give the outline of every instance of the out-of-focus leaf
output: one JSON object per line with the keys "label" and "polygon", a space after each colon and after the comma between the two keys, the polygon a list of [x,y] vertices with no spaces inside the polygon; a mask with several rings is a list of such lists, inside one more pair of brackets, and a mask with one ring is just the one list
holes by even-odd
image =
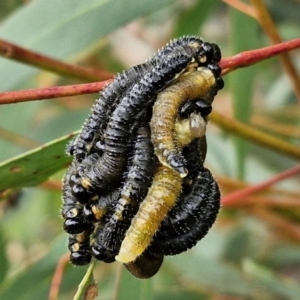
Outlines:
{"label": "out-of-focus leaf", "polygon": [[194,5],[186,11],[182,13],[177,23],[177,27],[175,30],[175,36],[178,37],[185,35],[199,35],[199,29],[201,26],[210,15],[210,14],[216,6],[220,2],[215,0],[208,1],[198,0],[195,5]]}
{"label": "out-of-focus leaf", "polygon": [[267,3],[273,18],[282,21],[286,21],[290,22],[293,21],[298,23],[299,19],[298,17],[300,13],[300,8],[299,3],[298,1],[290,0],[278,0],[276,1],[268,0]]}
{"label": "out-of-focus leaf", "polygon": [[231,232],[227,235],[227,238],[225,243],[223,256],[225,260],[234,261],[232,262],[237,262],[246,255],[248,254],[248,251],[250,243],[249,239],[250,237],[250,232],[245,227],[241,226],[235,230]]}
{"label": "out-of-focus leaf", "polygon": [[[17,275],[12,277],[4,282],[0,287],[0,299],[20,299],[24,300],[41,299],[47,299],[52,278],[56,264],[61,256],[66,253],[66,238],[64,234],[55,240],[53,245],[45,257],[44,257],[29,267],[25,269]],[[79,283],[85,272],[86,268],[83,267],[79,268],[71,267],[72,266],[66,268],[60,292],[65,293],[71,289],[75,291],[78,283]]]}
{"label": "out-of-focus leaf", "polygon": [[[232,94],[234,114],[239,121],[247,123],[249,120],[251,114],[252,96],[252,87],[255,73],[255,69],[253,67],[246,70],[238,70],[229,75],[230,81],[229,81]],[[256,21],[240,12],[232,9],[231,14],[232,48],[233,53],[238,53],[247,49],[252,49],[257,47],[257,26]],[[244,178],[245,174],[245,165],[247,153],[247,142],[246,142],[240,138],[235,138],[237,166],[237,173],[239,178]]]}
{"label": "out-of-focus leaf", "polygon": [[[96,45],[103,37],[114,30],[136,18],[149,14],[175,2],[174,0],[145,0],[141,1],[129,0],[122,0],[118,1],[108,0],[88,0],[84,1],[78,0],[54,0],[50,1],[44,0],[35,0],[25,6],[0,25],[0,37],[18,44],[22,46],[59,59],[68,59],[72,56],[80,54],[89,48]],[[27,78],[38,73],[34,68],[9,61],[4,59],[0,59],[0,90],[8,90],[13,89]]]}
{"label": "out-of-focus leaf", "polygon": [[[30,137],[34,140],[31,135],[31,131],[34,126],[33,121],[38,112],[43,106],[44,102],[38,101],[27,103],[19,103],[16,105],[1,105],[0,110],[0,126],[10,131],[15,132],[26,137]],[[24,148],[14,143],[4,140],[2,136],[0,138],[0,160],[2,161],[23,152],[29,149],[24,149]]]}
{"label": "out-of-focus leaf", "polygon": [[153,300],[153,285],[152,287],[153,278],[152,278],[145,280],[141,280],[136,278],[132,275],[126,270],[122,270],[122,271],[119,289],[118,294],[118,300],[125,300],[129,299],[134,300]]}
{"label": "out-of-focus leaf", "polygon": [[5,251],[6,251],[5,240],[4,235],[1,224],[0,225],[0,260],[1,264],[0,271],[0,286],[1,284],[5,278],[7,273],[9,264],[8,263]]}
{"label": "out-of-focus leaf", "polygon": [[226,140],[225,134],[220,135],[214,134],[209,134],[209,128],[206,139],[207,139],[208,150],[205,162],[205,164],[213,168],[213,170],[218,170],[219,174],[224,174],[228,176],[233,176],[235,175],[234,171],[234,167],[236,163],[235,157],[234,146],[232,140],[228,137]]}
{"label": "out-of-focus leaf", "polygon": [[83,110],[75,110],[63,112],[58,114],[53,117],[46,120],[39,126],[30,132],[35,139],[44,143],[58,138],[80,128],[90,113],[90,109]]}
{"label": "out-of-focus leaf", "polygon": [[242,296],[245,297],[252,297],[255,293],[255,286],[247,279],[243,275],[238,268],[236,268],[219,260],[209,257],[196,255],[193,253],[184,253],[172,261],[172,265],[181,277],[181,279],[187,282],[192,282],[193,284],[200,285],[208,289],[212,289],[216,292]]}
{"label": "out-of-focus leaf", "polygon": [[268,291],[268,293],[273,295],[279,298],[283,297],[286,299],[299,299],[300,292],[300,288],[298,283],[286,279],[289,278],[281,278],[276,276],[271,270],[259,265],[254,262],[249,260],[245,260],[243,266],[246,273],[252,277],[252,280],[256,282],[257,286],[261,286],[263,288]]}
{"label": "out-of-focus leaf", "polygon": [[76,133],[74,133],[53,141],[35,149],[0,164],[0,190],[8,188],[16,188],[35,185],[45,181],[48,177],[68,164],[71,160],[71,158],[64,155],[65,148],[67,143]]}
{"label": "out-of-focus leaf", "polygon": [[300,267],[300,247],[296,245],[280,244],[275,244],[270,250],[267,254],[264,260],[264,264],[268,264],[270,266],[277,268],[282,268],[287,267],[285,268],[293,267],[298,268],[299,265]]}
{"label": "out-of-focus leaf", "polygon": [[208,300],[207,295],[202,295],[202,296],[197,293],[188,291],[181,290],[169,291],[165,290],[167,291],[163,292],[156,293],[154,300],[163,300],[167,299],[178,300],[183,300],[181,299],[188,300]]}

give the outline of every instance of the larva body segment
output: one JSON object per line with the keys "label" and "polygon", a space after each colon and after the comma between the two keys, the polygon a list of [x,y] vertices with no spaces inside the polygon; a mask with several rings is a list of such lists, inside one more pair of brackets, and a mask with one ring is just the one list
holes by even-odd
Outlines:
{"label": "larva body segment", "polygon": [[140,202],[144,199],[151,184],[155,163],[153,148],[151,142],[149,125],[143,124],[137,131],[137,137],[134,145],[132,157],[129,160],[129,165],[124,177],[124,184],[120,192],[120,196],[114,208],[114,212],[107,218],[105,223],[103,226],[99,227],[95,235],[95,240],[92,248],[93,256],[100,260],[106,259],[107,256],[114,257],[119,252],[120,246],[126,231],[130,225],[131,219],[137,212]]}
{"label": "larva body segment", "polygon": [[174,205],[177,198],[181,191],[181,178],[177,172],[164,166],[160,165],[156,171],[154,177],[152,184],[145,199],[144,199],[139,208],[138,212],[133,219],[122,243],[119,254],[116,256],[116,260],[127,264],[128,263],[133,261],[142,254],[150,243],[153,237],[167,213]]}
{"label": "larva body segment", "polygon": [[120,190],[117,188],[101,196],[96,200],[85,204],[83,208],[83,214],[85,219],[90,222],[99,222],[103,223],[104,222],[104,218],[108,215],[109,212],[113,210],[120,196]]}
{"label": "larva body segment", "polygon": [[153,106],[153,112],[150,124],[151,130],[151,137],[155,153],[162,164],[174,169],[183,177],[187,176],[187,171],[185,167],[186,162],[180,151],[180,149],[174,133],[175,131],[175,121],[177,117],[180,106],[186,101],[203,97],[209,92],[216,82],[214,74],[207,68],[202,67],[197,70],[185,76],[179,77],[175,84],[171,85],[158,95],[157,100]]}
{"label": "larva body segment", "polygon": [[73,194],[71,186],[69,184],[70,179],[75,173],[75,167],[73,163],[69,168],[64,178],[63,183],[63,191],[62,200],[63,204],[61,210],[61,214],[64,219],[64,229],[67,233],[72,234],[77,234],[85,231],[94,228],[92,224],[86,221],[83,217],[82,211],[83,209],[83,204],[79,202]]}
{"label": "larva body segment", "polygon": [[91,231],[86,231],[79,234],[73,234],[69,235],[68,242],[68,247],[70,251],[70,260],[72,264],[80,266],[90,263],[92,257],[90,249],[90,235],[92,231],[90,230]]}

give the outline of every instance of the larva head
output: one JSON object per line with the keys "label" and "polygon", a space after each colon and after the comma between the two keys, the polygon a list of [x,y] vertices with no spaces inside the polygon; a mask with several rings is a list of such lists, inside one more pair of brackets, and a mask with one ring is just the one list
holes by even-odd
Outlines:
{"label": "larva head", "polygon": [[214,75],[217,79],[221,74],[221,68],[219,67],[220,66],[214,63],[208,63],[207,66],[208,69],[211,70],[211,71]]}
{"label": "larva head", "polygon": [[88,242],[82,243],[77,241],[78,236],[72,234],[69,238],[69,243],[68,247],[71,253],[70,254],[70,262],[75,265],[80,266],[86,265],[90,263],[92,257],[90,251],[89,243]]}
{"label": "larva head", "polygon": [[212,56],[211,60],[216,61],[214,62],[218,62],[220,61],[222,56],[221,55],[221,51],[218,45],[214,43],[211,43],[212,50],[211,54],[212,52]]}
{"label": "larva head", "polygon": [[90,230],[94,228],[93,224],[85,222],[82,218],[78,217],[74,218],[69,218],[65,220],[63,227],[66,232],[70,234],[77,234],[87,230]]}
{"label": "larva head", "polygon": [[80,184],[77,184],[73,186],[71,191],[73,195],[79,203],[83,204],[87,203],[93,198],[93,194],[87,190]]}
{"label": "larva head", "polygon": [[94,213],[92,209],[93,204],[88,203],[84,205],[83,210],[83,214],[85,219],[90,222],[96,222],[97,220]]}
{"label": "larva head", "polygon": [[98,205],[97,206],[95,202],[93,202],[85,205],[83,209],[83,212],[85,219],[91,222],[97,222],[101,220],[105,215],[107,212],[107,208],[104,206],[102,207]]}
{"label": "larva head", "polygon": [[209,63],[214,62],[219,62],[221,58],[221,53],[219,48],[216,44],[212,43],[204,42],[201,40],[191,40],[190,45],[191,48],[194,52],[193,57],[197,62],[199,66],[205,66]]}
{"label": "larva head", "polygon": [[70,257],[70,262],[74,265],[79,266],[83,266],[89,264],[91,260],[91,256],[92,257],[88,249],[84,249],[80,248],[77,252],[71,252]]}
{"label": "larva head", "polygon": [[200,98],[201,99],[194,99],[190,101],[185,102],[181,107],[179,111],[179,115],[182,119],[189,118],[189,117],[193,112],[200,113],[201,113],[202,116],[206,116],[210,114],[212,110],[212,108],[211,103],[208,102]]}
{"label": "larva head", "polygon": [[92,253],[93,256],[98,260],[102,261],[106,263],[111,263],[115,261],[115,253],[113,254],[103,247],[99,245],[93,245],[91,249]]}

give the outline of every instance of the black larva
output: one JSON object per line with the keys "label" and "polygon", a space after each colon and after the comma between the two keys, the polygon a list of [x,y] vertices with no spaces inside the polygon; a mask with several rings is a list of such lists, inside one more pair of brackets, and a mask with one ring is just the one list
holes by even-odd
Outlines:
{"label": "black larva", "polygon": [[70,251],[70,261],[75,265],[81,266],[90,263],[92,257],[90,249],[90,235],[92,231],[90,230],[86,231],[79,234],[73,234],[69,235],[68,242],[68,248]]}
{"label": "black larva", "polygon": [[[219,77],[221,72],[217,64],[222,57],[218,45],[204,42],[197,37],[189,36],[172,41],[145,63],[134,67],[116,76],[113,82],[104,89],[96,103],[80,134],[68,147],[67,152],[74,156],[74,161],[64,178],[62,215],[65,221],[64,228],[69,234],[70,261],[76,265],[84,265],[90,262],[92,255],[105,262],[121,261],[132,274],[139,278],[149,278],[159,270],[165,255],[174,255],[193,247],[206,233],[214,221],[219,209],[219,189],[209,171],[203,167],[206,151],[205,130],[208,115],[211,111],[211,103],[218,90],[223,87],[223,80]],[[198,72],[207,67],[215,81],[208,85],[208,92],[186,98],[182,95],[179,105],[170,106],[174,112],[173,129],[169,129],[180,149],[177,153],[187,160],[179,167],[175,165],[157,166],[149,131],[143,131],[152,116],[152,107],[158,94],[165,91],[170,85],[177,86],[178,82],[185,81],[189,74]],[[172,168],[180,172],[185,169],[189,172],[185,178],[181,178]],[[165,195],[161,205],[156,203],[161,200],[162,191]],[[194,84],[203,89],[202,83]],[[184,143],[188,145],[180,150]],[[160,211],[156,215],[156,207]],[[147,231],[146,241],[144,235]]]}
{"label": "black larva", "polygon": [[83,208],[83,204],[78,201],[72,192],[72,188],[69,184],[71,177],[75,175],[74,170],[75,170],[74,165],[71,165],[68,170],[64,178],[63,183],[63,194],[62,198],[63,204],[61,210],[61,214],[64,219],[64,229],[67,233],[71,234],[75,234],[83,232],[87,230],[93,229],[93,224],[86,222],[83,218],[82,212]]}
{"label": "black larva", "polygon": [[149,125],[142,125],[137,132],[137,138],[134,144],[132,157],[129,160],[129,165],[124,177],[124,184],[121,189],[120,196],[114,208],[114,212],[106,220],[105,224],[96,231],[94,243],[92,247],[92,254],[99,260],[106,260],[108,256],[114,258],[119,251],[120,246],[126,231],[130,225],[131,220],[137,211],[140,203],[144,198],[151,184],[155,164],[153,148],[151,144]]}
{"label": "black larva", "polygon": [[178,201],[182,203],[176,206],[171,210],[166,218],[162,223],[161,228],[153,240],[148,251],[151,253],[163,255],[175,255],[194,247],[198,241],[205,236],[212,225],[215,221],[220,207],[220,192],[216,182],[208,169],[199,167],[198,175],[189,194],[181,194],[182,200]]}
{"label": "black larva", "polygon": [[197,57],[198,61],[198,65],[203,65],[209,62],[218,62],[221,58],[220,51],[217,45],[204,42],[199,38],[195,36],[186,36],[172,41],[159,51],[150,59],[143,64],[132,67],[132,68],[117,75],[115,79],[104,89],[96,103],[93,107],[91,114],[85,123],[79,136],[70,143],[67,148],[67,154],[74,155],[78,161],[81,161],[85,156],[89,154],[92,148],[99,142],[98,150],[103,147],[103,136],[107,122],[111,113],[125,93],[148,72],[150,71],[169,55],[181,48],[188,53],[190,48],[199,48]]}
{"label": "black larva", "polygon": [[154,255],[173,255],[178,254],[194,246],[207,232],[214,222],[220,206],[220,194],[218,186],[216,182],[209,171],[203,167],[203,162],[205,157],[206,147],[205,137],[193,141],[183,149],[183,154],[187,161],[187,166],[189,171],[188,175],[183,182],[182,192],[176,202],[175,206],[169,211],[152,241],[147,251]]}
{"label": "black larva", "polygon": [[[161,63],[152,70],[144,75],[140,81],[134,84],[127,94],[123,97],[118,105],[113,112],[107,126],[104,138],[105,144],[104,153],[99,161],[89,169],[86,169],[80,174],[89,180],[92,186],[96,186],[99,190],[103,189],[112,188],[111,183],[116,179],[115,175],[123,172],[126,161],[126,156],[129,150],[132,135],[138,120],[144,112],[146,108],[152,105],[158,93],[177,78],[178,75],[191,68],[197,68],[202,61],[198,62],[199,51],[202,50],[201,46],[194,46],[186,49],[181,47],[165,58]],[[180,172],[182,171],[179,165]]]}

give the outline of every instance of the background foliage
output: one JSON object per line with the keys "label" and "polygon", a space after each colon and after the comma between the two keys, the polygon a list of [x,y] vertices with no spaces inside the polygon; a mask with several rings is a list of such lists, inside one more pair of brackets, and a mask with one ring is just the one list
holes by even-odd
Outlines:
{"label": "background foliage", "polygon": [[[173,37],[190,34],[195,34],[220,45],[224,58],[246,50],[267,46],[271,43],[256,20],[220,1],[148,0],[85,0],[36,0],[32,1],[2,0],[0,4],[0,37],[24,47],[75,64],[116,72],[142,62]],[[175,257],[167,257],[158,275],[147,281],[137,280],[126,271],[120,269],[117,263],[110,265],[98,263],[94,275],[97,280],[99,299],[285,299],[299,299],[300,291],[300,205],[299,176],[282,183],[278,186],[244,198],[230,207],[225,204],[217,222],[211,231],[193,250]],[[0,109],[0,185],[2,189],[0,207],[0,299],[44,299],[48,297],[52,278],[58,262],[66,252],[66,238],[58,212],[61,204],[60,181],[68,161],[63,155],[66,137],[54,149],[61,149],[61,156],[54,159],[51,144],[46,153],[37,147],[47,142],[51,142],[80,128],[97,95],[64,98],[56,100],[3,105]],[[236,71],[225,77],[226,86],[215,99],[214,109],[282,139],[299,145],[299,105],[288,80],[277,57],[251,67]],[[296,164],[295,160],[247,142],[224,132],[210,123],[208,131],[208,154],[206,163],[212,170],[221,185],[224,196],[249,184],[255,185]],[[80,83],[77,79],[63,78],[35,68],[0,58],[0,91],[14,90]],[[300,36],[300,5],[295,0],[264,1],[284,41]],[[58,299],[71,299],[87,268],[67,265],[63,274]],[[8,176],[15,163],[5,161],[16,156],[26,171],[25,176]],[[294,51],[291,58],[299,71],[299,51]],[[58,171],[47,181],[48,172]],[[28,150],[34,150],[29,154],[23,155]]]}

